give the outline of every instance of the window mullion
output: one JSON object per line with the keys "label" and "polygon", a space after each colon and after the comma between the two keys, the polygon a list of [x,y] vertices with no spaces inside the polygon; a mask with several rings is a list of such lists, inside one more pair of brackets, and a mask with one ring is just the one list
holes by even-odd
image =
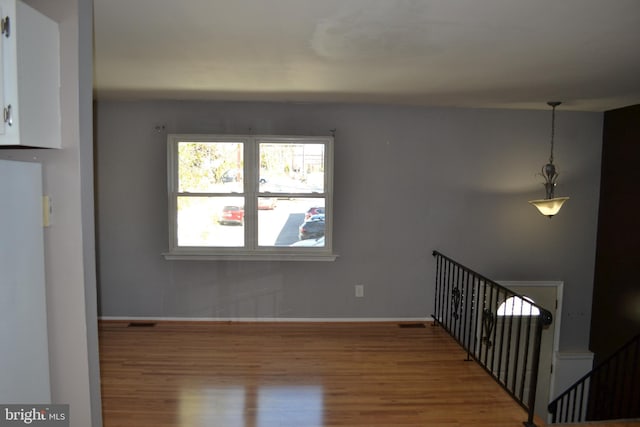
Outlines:
{"label": "window mullion", "polygon": [[244,181],[245,203],[245,245],[247,249],[252,251],[257,248],[258,236],[258,228],[257,224],[258,220],[257,204],[258,178],[259,167],[258,163],[258,148],[255,139],[250,137],[246,139],[244,150]]}

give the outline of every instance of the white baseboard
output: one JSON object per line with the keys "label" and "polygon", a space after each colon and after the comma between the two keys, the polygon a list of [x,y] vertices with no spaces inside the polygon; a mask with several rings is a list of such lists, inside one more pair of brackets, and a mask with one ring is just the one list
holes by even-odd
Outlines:
{"label": "white baseboard", "polygon": [[301,318],[279,317],[259,317],[255,318],[249,317],[231,317],[227,318],[215,317],[149,317],[105,316],[100,316],[98,320],[113,321],[143,321],[147,322],[154,321],[158,322],[165,321],[204,322],[274,322],[322,323],[326,323],[379,322],[433,322],[432,318],[373,318]]}

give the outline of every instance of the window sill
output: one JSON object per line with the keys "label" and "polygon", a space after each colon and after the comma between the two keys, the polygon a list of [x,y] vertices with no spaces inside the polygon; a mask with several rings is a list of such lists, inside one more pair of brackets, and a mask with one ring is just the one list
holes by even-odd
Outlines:
{"label": "window sill", "polygon": [[193,253],[180,253],[170,252],[162,254],[166,260],[173,261],[295,261],[334,262],[339,256],[335,254],[319,253],[297,253],[293,254],[273,253],[241,253],[219,254]]}

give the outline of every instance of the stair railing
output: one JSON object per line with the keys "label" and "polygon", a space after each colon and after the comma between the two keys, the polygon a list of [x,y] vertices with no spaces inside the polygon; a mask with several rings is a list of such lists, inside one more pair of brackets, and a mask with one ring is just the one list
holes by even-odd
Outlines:
{"label": "stair railing", "polygon": [[551,414],[552,423],[578,423],[588,421],[600,421],[607,420],[640,418],[640,333],[577,381],[570,387],[551,402],[548,407]]}
{"label": "stair railing", "polygon": [[436,279],[434,324],[442,326],[467,352],[467,360],[476,360],[528,413],[528,418],[524,426],[533,427],[542,329],[551,324],[552,314],[542,307],[438,252],[434,250],[433,255],[436,261]]}

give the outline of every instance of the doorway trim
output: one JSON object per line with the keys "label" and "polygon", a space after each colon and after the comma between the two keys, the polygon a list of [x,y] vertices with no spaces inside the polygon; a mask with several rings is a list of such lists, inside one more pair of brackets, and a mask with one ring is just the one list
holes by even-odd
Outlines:
{"label": "doorway trim", "polygon": [[[497,283],[507,288],[511,286],[516,287],[551,287],[556,289],[556,307],[552,307],[546,308],[552,313],[554,325],[554,333],[551,353],[543,356],[550,358],[549,363],[552,370],[549,374],[549,398],[550,400],[555,392],[555,379],[557,372],[555,364],[557,355],[559,352],[563,299],[564,281],[530,281],[508,280],[498,280]],[[548,421],[548,413],[544,421]]]}

